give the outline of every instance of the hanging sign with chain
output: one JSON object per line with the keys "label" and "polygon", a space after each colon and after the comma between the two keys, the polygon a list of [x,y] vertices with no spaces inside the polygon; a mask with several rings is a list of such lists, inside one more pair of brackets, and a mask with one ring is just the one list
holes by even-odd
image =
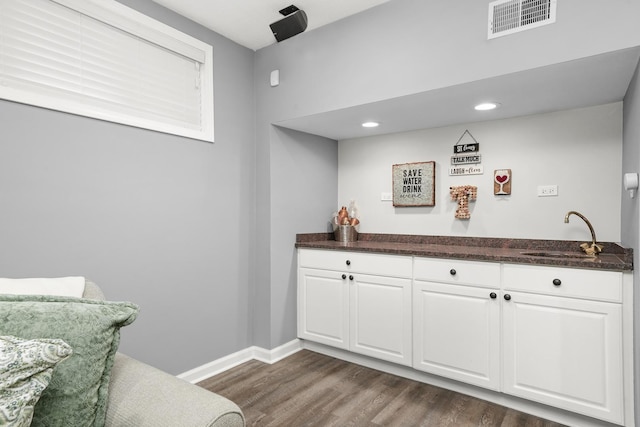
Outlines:
{"label": "hanging sign with chain", "polygon": [[[479,152],[479,144],[467,129],[465,131],[453,147],[454,154],[451,158],[451,166],[449,169],[449,176],[464,175],[472,175],[483,174],[483,169],[481,164],[481,156]],[[464,142],[465,137],[474,142]]]}
{"label": "hanging sign with chain", "polygon": [[[477,153],[479,150],[479,144],[467,129],[465,131],[453,147],[453,154],[470,153]],[[463,143],[462,140],[468,135],[474,143]]]}

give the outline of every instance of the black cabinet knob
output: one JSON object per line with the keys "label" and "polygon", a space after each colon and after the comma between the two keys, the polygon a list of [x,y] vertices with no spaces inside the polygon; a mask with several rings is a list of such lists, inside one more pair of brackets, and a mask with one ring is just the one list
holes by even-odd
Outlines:
{"label": "black cabinet knob", "polygon": [[350,260],[346,260],[346,265],[351,265],[351,261]]}
{"label": "black cabinet knob", "polygon": [[354,279],[353,275],[349,275],[349,280],[352,280],[350,281],[354,280]]}
{"label": "black cabinet knob", "polygon": [[457,274],[455,273],[457,273],[455,269],[451,269],[450,272],[450,274],[453,276]]}
{"label": "black cabinet knob", "polygon": [[553,280],[553,284],[556,286],[560,286],[561,284],[561,280],[556,278],[556,279]]}
{"label": "black cabinet knob", "polygon": [[511,299],[511,295],[509,294],[505,294],[504,297],[505,300],[509,301]]}
{"label": "black cabinet knob", "polygon": [[492,299],[496,299],[497,298],[497,294],[495,292],[491,292],[490,294],[490,298]]}
{"label": "black cabinet knob", "polygon": [[346,274],[342,274],[342,278],[343,280],[347,278]]}

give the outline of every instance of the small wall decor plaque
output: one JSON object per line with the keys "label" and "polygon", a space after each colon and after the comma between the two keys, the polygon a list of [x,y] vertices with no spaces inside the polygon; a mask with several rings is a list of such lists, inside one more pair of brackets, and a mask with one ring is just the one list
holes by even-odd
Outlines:
{"label": "small wall decor plaque", "polygon": [[449,169],[449,175],[452,176],[475,175],[479,175],[483,174],[483,166],[478,164],[473,165],[466,166],[466,165],[451,166]]}
{"label": "small wall decor plaque", "polygon": [[[467,129],[462,135],[456,143],[453,148],[453,154],[470,153],[476,153],[480,150],[479,144]],[[466,143],[462,141],[467,135],[473,142]]]}
{"label": "small wall decor plaque", "polygon": [[435,161],[411,163],[393,165],[392,171],[393,183],[393,206],[398,207],[425,206],[435,206]]}
{"label": "small wall decor plaque", "polygon": [[470,219],[470,212],[468,208],[469,200],[476,200],[477,196],[477,186],[465,185],[463,186],[454,186],[450,187],[451,201],[458,201],[458,207],[455,213],[455,218],[460,219]]}
{"label": "small wall decor plaque", "polygon": [[494,171],[494,195],[511,195],[511,169],[498,169]]}
{"label": "small wall decor plaque", "polygon": [[451,157],[451,164],[453,165],[468,164],[476,164],[481,163],[481,155],[479,154],[466,154],[462,155],[455,155]]}

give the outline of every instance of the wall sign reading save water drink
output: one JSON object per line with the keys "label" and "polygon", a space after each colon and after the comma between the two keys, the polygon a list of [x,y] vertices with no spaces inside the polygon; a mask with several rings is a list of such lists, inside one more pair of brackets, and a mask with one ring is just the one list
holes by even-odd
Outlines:
{"label": "wall sign reading save water drink", "polygon": [[435,206],[435,161],[430,162],[410,163],[393,165],[393,206],[399,207],[420,206]]}

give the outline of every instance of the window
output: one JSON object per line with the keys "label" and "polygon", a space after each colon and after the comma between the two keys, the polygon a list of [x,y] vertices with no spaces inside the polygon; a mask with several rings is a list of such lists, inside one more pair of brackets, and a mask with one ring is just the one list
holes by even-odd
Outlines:
{"label": "window", "polygon": [[213,113],[213,54],[211,46],[141,14],[115,1],[85,0],[0,0],[0,98],[41,107],[213,142],[214,138]]}

